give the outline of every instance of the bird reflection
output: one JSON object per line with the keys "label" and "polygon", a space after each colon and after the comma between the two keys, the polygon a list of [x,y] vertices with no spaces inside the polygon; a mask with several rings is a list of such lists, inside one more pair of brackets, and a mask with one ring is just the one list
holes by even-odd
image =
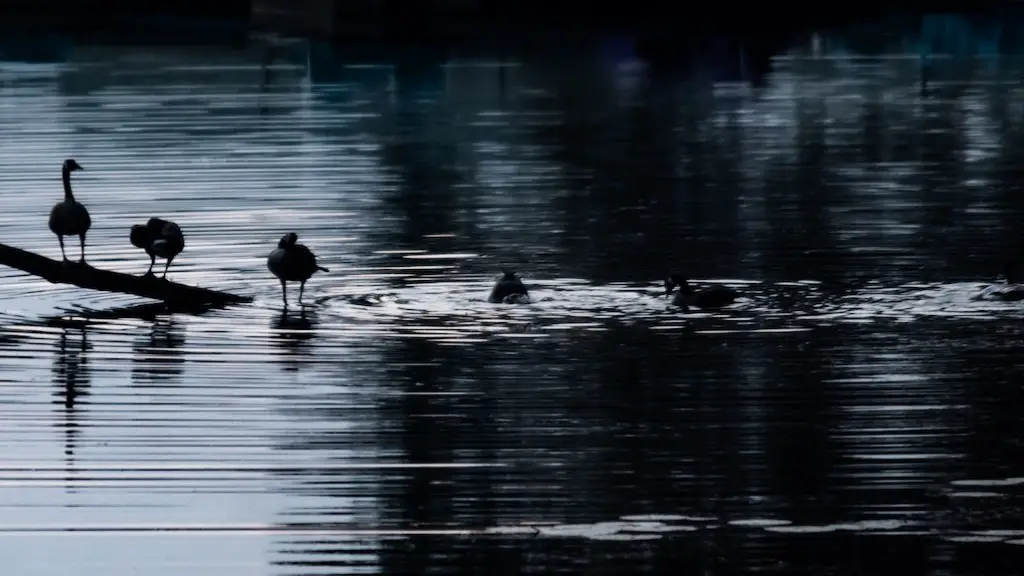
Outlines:
{"label": "bird reflection", "polygon": [[66,483],[70,484],[74,473],[74,458],[79,430],[79,415],[78,410],[81,398],[88,395],[89,380],[88,357],[89,346],[86,335],[85,325],[76,328],[68,327],[62,331],[57,343],[53,369],[53,378],[56,389],[54,394],[57,399],[54,403],[63,405],[63,419],[56,424],[63,429],[65,448]]}
{"label": "bird reflection", "polygon": [[184,366],[184,356],[181,349],[185,341],[183,332],[178,324],[174,322],[169,315],[154,318],[148,337],[139,338],[133,347],[134,352],[132,374],[135,384],[165,385],[170,382],[180,380]]}
{"label": "bird reflection", "polygon": [[272,325],[274,332],[274,341],[281,351],[281,359],[288,371],[297,371],[299,367],[310,355],[309,348],[312,340],[316,335],[315,329],[318,323],[317,312],[309,307],[302,307],[299,311],[290,313],[286,308],[275,320]]}

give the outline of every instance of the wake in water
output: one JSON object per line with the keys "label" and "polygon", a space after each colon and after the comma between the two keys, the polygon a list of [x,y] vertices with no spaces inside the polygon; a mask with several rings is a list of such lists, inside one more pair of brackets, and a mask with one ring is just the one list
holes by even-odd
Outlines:
{"label": "wake in water", "polygon": [[[388,290],[367,277],[351,284],[332,278],[317,297],[308,300],[304,306],[281,311],[280,296],[267,289],[257,296],[253,305],[226,307],[183,320],[195,329],[262,335],[295,329],[348,338],[387,337],[415,337],[455,343],[501,335],[530,333],[537,337],[569,330],[602,331],[615,324],[643,324],[654,330],[685,330],[705,334],[746,332],[759,333],[802,331],[835,324],[900,323],[929,319],[988,321],[1018,315],[1020,305],[994,297],[984,297],[986,286],[975,283],[928,284],[913,283],[887,288],[875,282],[850,293],[829,293],[816,281],[784,282],[769,284],[737,280],[716,280],[712,282],[733,288],[739,295],[733,304],[718,309],[681,311],[656,284],[644,285],[613,283],[598,286],[581,279],[531,280],[528,295],[519,304],[491,303],[488,280],[438,280],[409,283],[403,287]],[[60,305],[54,313],[41,316],[11,308],[2,318],[6,326],[58,325],[86,323],[124,328],[125,322],[150,321],[157,317],[189,310],[169,309],[158,303],[126,305],[116,298],[103,298],[95,302]],[[713,281],[693,281],[698,288]]]}

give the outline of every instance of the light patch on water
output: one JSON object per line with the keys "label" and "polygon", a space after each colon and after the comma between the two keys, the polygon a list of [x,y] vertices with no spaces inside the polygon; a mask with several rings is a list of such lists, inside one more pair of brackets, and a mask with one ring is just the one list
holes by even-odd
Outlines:
{"label": "light patch on water", "polygon": [[740,519],[728,521],[728,524],[733,526],[750,527],[774,527],[790,525],[790,521],[775,519]]}
{"label": "light patch on water", "polygon": [[1024,537],[1024,530],[985,530],[972,532],[973,535],[985,537],[1012,538],[1019,537]]}
{"label": "light patch on water", "polygon": [[497,526],[493,527],[489,527],[484,530],[484,534],[505,535],[533,535],[538,533],[539,531],[537,527],[529,526]]}
{"label": "light patch on water", "polygon": [[949,542],[960,543],[992,543],[1001,542],[1005,539],[991,536],[963,535],[959,536],[944,536],[942,539]]}
{"label": "light patch on water", "polygon": [[658,521],[610,521],[591,524],[568,524],[549,526],[537,526],[537,531],[543,536],[568,537],[578,537],[590,539],[606,539],[619,540],[642,539],[654,539],[660,537],[662,533],[679,532],[690,532],[698,530],[696,526],[682,525],[671,525]]}
{"label": "light patch on water", "polygon": [[872,531],[895,530],[909,526],[913,526],[917,523],[904,520],[891,519],[889,520],[866,520],[849,523],[842,523],[834,525],[837,530],[860,531]]}
{"label": "light patch on water", "polygon": [[682,515],[670,514],[642,514],[640,515],[629,515],[620,517],[622,521],[631,522],[710,522],[716,519],[712,517],[706,517]]}
{"label": "light patch on water", "polygon": [[783,526],[765,526],[764,529],[770,532],[803,534],[820,533],[833,532],[837,530],[837,526],[801,526],[797,525]]}
{"label": "light patch on water", "polygon": [[1015,486],[1024,484],[1024,478],[1014,477],[1015,478],[997,479],[972,479],[954,480],[950,485],[964,487],[1002,487]]}

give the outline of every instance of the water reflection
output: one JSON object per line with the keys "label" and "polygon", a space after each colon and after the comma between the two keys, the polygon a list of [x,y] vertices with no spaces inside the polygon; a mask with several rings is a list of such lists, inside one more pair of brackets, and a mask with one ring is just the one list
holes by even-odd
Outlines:
{"label": "water reflection", "polygon": [[316,329],[318,322],[318,314],[314,307],[306,305],[296,309],[283,309],[272,323],[273,335],[273,341],[279,352],[279,358],[287,371],[298,371],[303,364],[310,364],[312,357],[311,346],[316,335]]}
{"label": "water reflection", "polygon": [[75,474],[75,453],[80,432],[82,403],[89,394],[90,383],[89,352],[92,348],[87,339],[87,327],[83,325],[79,327],[62,329],[56,343],[53,366],[53,381],[56,387],[55,393],[56,403],[62,406],[61,417],[57,425],[63,434],[63,440],[65,460],[65,481],[69,491],[73,485]]}
{"label": "water reflection", "polygon": [[[503,66],[474,60],[355,66],[336,55],[311,64],[282,47],[230,51],[75,47],[66,64],[2,65],[5,140],[0,143],[0,225],[18,246],[54,257],[52,238],[37,223],[55,186],[51,155],[96,159],[81,192],[95,215],[95,264],[137,274],[139,261],[124,231],[155,210],[189,228],[190,242],[176,280],[254,295],[254,303],[189,315],[123,295],[54,285],[3,267],[2,339],[3,460],[21,469],[0,475],[0,504],[11,525],[52,526],[18,542],[83,550],[83,563],[116,573],[134,558],[159,556],[169,574],[185,565],[218,574],[327,572],[479,572],[481,568],[542,573],[670,571],[834,573],[835,557],[877,573],[874,561],[943,571],[971,556],[970,537],[1010,549],[1021,501],[1020,304],[971,300],[1019,226],[1024,200],[1014,162],[1020,155],[1019,61],[930,60],[928,98],[919,96],[919,58],[835,58],[827,38],[815,58],[793,53],[775,58],[758,94],[709,56],[690,75],[595,57],[512,59]],[[280,290],[264,263],[281,230],[293,230],[333,264],[310,288],[313,305],[279,314]],[[722,282],[744,295],[729,309],[680,314],[655,294],[667,268],[684,268],[696,288]],[[529,306],[493,306],[485,301],[495,273],[505,267],[519,268],[537,302]],[[73,454],[83,491],[66,498],[52,488]],[[65,439],[53,439],[53,390],[30,383],[57,381]],[[68,525],[121,529],[114,537],[67,538]],[[88,328],[41,320],[61,309],[88,319]],[[89,388],[90,444],[78,438],[84,389]],[[125,536],[147,542],[135,556],[123,555]]]}
{"label": "water reflection", "polygon": [[184,370],[184,365],[187,359],[181,348],[185,345],[184,328],[175,320],[173,315],[166,314],[153,317],[147,334],[135,339],[133,347],[132,382],[138,385],[165,386],[180,383]]}

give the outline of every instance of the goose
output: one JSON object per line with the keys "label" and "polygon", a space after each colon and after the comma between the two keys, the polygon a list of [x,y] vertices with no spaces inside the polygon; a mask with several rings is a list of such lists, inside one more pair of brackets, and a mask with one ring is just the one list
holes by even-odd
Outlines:
{"label": "goose", "polygon": [[520,303],[528,301],[528,292],[521,280],[514,271],[503,271],[503,275],[496,281],[488,298],[488,302],[493,303]]}
{"label": "goose", "polygon": [[690,305],[700,308],[720,308],[732,304],[739,295],[736,291],[728,287],[717,285],[698,291],[694,292],[684,277],[677,273],[670,273],[669,277],[665,280],[666,296],[671,295],[674,288],[679,285],[680,290],[676,293],[671,302],[674,305],[682,307],[684,311],[688,311]]}
{"label": "goose", "polygon": [[270,253],[267,259],[267,266],[274,276],[278,278],[282,287],[282,295],[285,308],[288,307],[286,281],[300,281],[299,305],[301,305],[305,282],[317,271],[330,272],[327,268],[318,265],[315,256],[311,250],[304,245],[297,243],[298,237],[293,231],[284,235],[280,240],[277,248]]}
{"label": "goose", "polygon": [[1005,301],[1015,301],[1024,300],[1024,285],[1020,284],[1016,282],[1016,265],[1011,258],[1007,258],[1004,264],[1005,268],[1004,270],[1005,282],[1002,284],[995,284],[984,288],[977,298],[981,299],[989,297]]}
{"label": "goose", "polygon": [[151,259],[150,267],[144,275],[148,276],[152,275],[156,257],[167,259],[163,276],[165,278],[170,265],[174,258],[182,252],[185,244],[183,233],[178,225],[171,221],[154,217],[149,219],[145,225],[132,225],[130,232],[130,240],[133,246],[143,249]]}
{"label": "goose", "polygon": [[63,236],[78,236],[80,241],[80,264],[85,262],[84,248],[86,235],[91,226],[91,219],[88,211],[83,204],[75,200],[72,190],[70,176],[73,171],[84,169],[73,159],[69,158],[64,161],[62,167],[62,175],[64,191],[64,200],[55,204],[51,210],[48,223],[49,230],[57,235],[61,249],[63,261],[67,263],[68,259],[66,255]]}

